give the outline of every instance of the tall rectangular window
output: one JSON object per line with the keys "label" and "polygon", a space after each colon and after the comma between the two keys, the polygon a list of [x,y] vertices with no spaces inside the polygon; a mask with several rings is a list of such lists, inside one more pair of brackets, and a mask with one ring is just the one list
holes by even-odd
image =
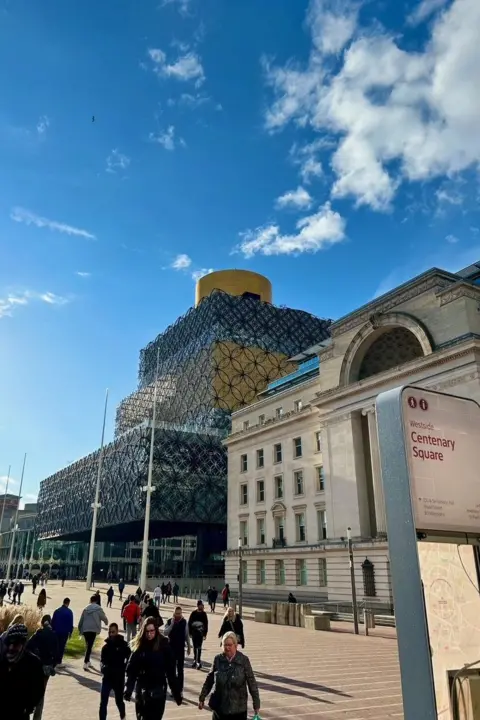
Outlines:
{"label": "tall rectangular window", "polygon": [[306,559],[296,559],[296,580],[297,586],[306,586],[308,581],[307,574],[307,566]]}
{"label": "tall rectangular window", "polygon": [[248,581],[248,570],[247,561],[243,560],[242,561],[241,565],[242,579],[242,583],[247,585]]}
{"label": "tall rectangular window", "polygon": [[317,517],[318,537],[319,541],[327,538],[327,521],[326,512],[323,508],[317,511]]}
{"label": "tall rectangular window", "polygon": [[327,587],[327,562],[325,558],[319,558],[318,564],[319,566],[319,587]]}
{"label": "tall rectangular window", "polygon": [[278,515],[274,517],[275,531],[275,539],[280,541],[284,541],[284,529],[285,519],[283,515]]}
{"label": "tall rectangular window", "polygon": [[275,585],[285,585],[285,560],[275,560]]}
{"label": "tall rectangular window", "polygon": [[274,463],[281,463],[282,461],[282,445],[281,443],[277,443],[275,444],[274,445]]}
{"label": "tall rectangular window", "polygon": [[256,580],[258,585],[262,585],[265,584],[266,575],[265,568],[265,560],[257,560],[256,563]]}
{"label": "tall rectangular window", "polygon": [[263,480],[258,480],[257,483],[257,496],[256,494],[257,503],[261,503],[265,502],[265,481]]}
{"label": "tall rectangular window", "polygon": [[261,449],[257,449],[256,454],[256,462],[257,468],[263,468],[264,466],[264,451],[262,447]]}
{"label": "tall rectangular window", "polygon": [[283,415],[283,408],[281,407],[277,407],[275,411],[275,417],[277,418],[281,418]]}
{"label": "tall rectangular window", "polygon": [[275,499],[282,499],[284,494],[283,491],[283,476],[281,475],[277,475],[274,477],[275,495]]}
{"label": "tall rectangular window", "polygon": [[298,496],[304,494],[304,489],[303,470],[298,470],[294,472],[294,494]]}
{"label": "tall rectangular window", "polygon": [[325,489],[325,477],[324,470],[323,466],[316,466],[315,470],[316,472],[316,491],[319,492],[323,492]]}
{"label": "tall rectangular window", "polygon": [[301,437],[298,437],[293,439],[293,454],[294,458],[298,458],[302,457],[302,441]]}
{"label": "tall rectangular window", "polygon": [[316,431],[315,434],[315,451],[317,452],[321,452],[321,433],[320,431]]}
{"label": "tall rectangular window", "polygon": [[296,539],[296,542],[306,542],[306,534],[305,513],[303,512],[295,513]]}
{"label": "tall rectangular window", "polygon": [[246,472],[248,468],[248,461],[247,454],[242,454],[240,458],[240,472]]}
{"label": "tall rectangular window", "polygon": [[294,410],[297,412],[299,412],[302,408],[303,407],[302,400],[300,399],[295,401],[294,402]]}
{"label": "tall rectangular window", "polygon": [[265,532],[265,519],[263,518],[257,518],[257,545],[264,545],[266,541]]}
{"label": "tall rectangular window", "polygon": [[247,430],[249,427],[249,421],[247,420],[243,422],[243,430]]}
{"label": "tall rectangular window", "polygon": [[248,504],[248,485],[249,484],[245,483],[240,485],[240,505],[244,506]]}
{"label": "tall rectangular window", "polygon": [[264,414],[260,414],[258,418],[258,423],[259,425],[263,425],[265,422],[265,416]]}
{"label": "tall rectangular window", "polygon": [[248,521],[246,520],[241,520],[239,524],[239,536],[243,547],[248,545]]}

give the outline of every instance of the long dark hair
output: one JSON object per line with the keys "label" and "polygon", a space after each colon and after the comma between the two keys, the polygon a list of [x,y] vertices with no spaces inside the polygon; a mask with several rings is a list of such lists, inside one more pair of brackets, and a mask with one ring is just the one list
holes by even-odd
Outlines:
{"label": "long dark hair", "polygon": [[[140,630],[130,644],[132,651],[143,650],[150,647],[152,651],[158,651],[162,647],[168,644],[168,641],[160,632],[157,621],[152,617],[147,617],[143,623]],[[151,642],[146,635],[146,629],[148,625],[153,625],[156,631],[152,645],[150,646]]]}

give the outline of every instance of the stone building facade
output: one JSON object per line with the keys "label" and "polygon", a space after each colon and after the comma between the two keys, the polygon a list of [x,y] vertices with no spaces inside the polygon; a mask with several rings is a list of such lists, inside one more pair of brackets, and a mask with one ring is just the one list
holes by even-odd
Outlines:
{"label": "stone building facade", "polygon": [[[411,384],[480,400],[480,263],[454,274],[434,268],[331,324],[331,340],[305,353],[312,365],[319,358],[319,372],[302,375],[301,369],[268,388],[254,404],[234,414],[232,432],[226,442],[229,458],[228,495],[228,548],[226,556],[226,579],[233,589],[238,588],[239,557],[238,542],[242,542],[242,576],[246,595],[283,598],[290,590],[300,598],[319,602],[348,603],[351,599],[350,573],[346,538],[349,527],[354,540],[355,572],[359,600],[387,609],[392,603],[386,521],[376,428],[375,405],[377,394],[397,386]],[[283,495],[279,497],[280,481]]]}

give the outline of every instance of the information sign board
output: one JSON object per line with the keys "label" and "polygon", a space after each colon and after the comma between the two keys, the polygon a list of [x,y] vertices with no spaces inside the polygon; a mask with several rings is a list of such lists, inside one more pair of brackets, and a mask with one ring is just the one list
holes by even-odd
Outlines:
{"label": "information sign board", "polygon": [[480,534],[480,406],[472,400],[407,386],[402,392],[402,410],[405,447],[410,478],[411,494],[416,530],[440,532],[475,533]]}

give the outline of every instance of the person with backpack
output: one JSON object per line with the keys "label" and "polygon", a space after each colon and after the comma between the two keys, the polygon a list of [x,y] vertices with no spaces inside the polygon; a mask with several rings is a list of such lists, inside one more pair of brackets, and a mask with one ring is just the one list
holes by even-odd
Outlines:
{"label": "person with backpack", "polygon": [[108,638],[106,639],[101,652],[101,671],[103,675],[101,689],[101,695],[99,715],[100,720],[106,720],[107,716],[107,710],[110,694],[113,690],[117,707],[119,711],[121,720],[125,720],[126,714],[125,703],[123,697],[126,667],[128,661],[131,654],[130,647],[123,637],[119,632],[117,623],[110,623],[108,630]]}
{"label": "person with backpack", "polygon": [[192,667],[199,670],[202,668],[201,659],[201,655],[203,643],[207,637],[208,631],[208,618],[205,612],[203,601],[199,600],[197,603],[197,609],[192,612],[189,619],[188,624],[189,633],[191,637],[194,651],[194,661]]}
{"label": "person with backpack", "polygon": [[233,608],[229,607],[226,612],[219,632],[218,637],[222,638],[226,633],[231,632],[235,633],[237,640],[237,644],[242,646],[243,650],[245,647],[245,642],[243,622],[239,614],[235,612]]}
{"label": "person with backpack", "polygon": [[230,594],[231,594],[228,582],[223,589],[222,592],[222,598],[225,610],[226,609],[227,609],[229,605],[230,601]]}
{"label": "person with backpack", "polygon": [[[50,615],[44,615],[41,620],[41,628],[37,630],[27,643],[26,650],[37,656],[40,660],[42,665],[44,676],[44,686],[46,691],[47,684],[50,677],[54,676],[58,658],[58,640],[56,635],[52,628]],[[33,720],[41,720],[43,713],[45,692],[41,699],[37,704],[33,716]]]}
{"label": "person with backpack", "polygon": [[126,627],[127,643],[137,635],[137,628],[141,615],[141,611],[136,596],[131,596],[128,604],[123,611],[123,617],[126,623]]}
{"label": "person with backpack", "polygon": [[173,617],[168,620],[164,630],[164,635],[168,638],[174,660],[177,680],[180,693],[183,693],[184,683],[184,666],[185,646],[187,649],[187,655],[191,654],[190,634],[187,622],[183,615],[181,606],[176,606]]}

